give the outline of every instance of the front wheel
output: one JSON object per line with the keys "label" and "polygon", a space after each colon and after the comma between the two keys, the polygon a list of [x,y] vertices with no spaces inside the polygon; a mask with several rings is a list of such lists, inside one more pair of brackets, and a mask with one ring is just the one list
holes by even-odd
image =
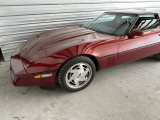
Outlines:
{"label": "front wheel", "polygon": [[69,60],[59,69],[58,73],[57,77],[58,75],[58,80],[62,88],[68,91],[75,92],[83,89],[87,87],[92,81],[94,77],[96,69],[94,64],[92,60],[89,58],[85,56],[77,56],[73,58],[72,58]]}

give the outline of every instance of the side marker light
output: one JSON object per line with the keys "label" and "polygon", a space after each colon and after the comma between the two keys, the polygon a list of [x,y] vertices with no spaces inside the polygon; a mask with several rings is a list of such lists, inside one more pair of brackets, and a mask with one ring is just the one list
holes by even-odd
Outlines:
{"label": "side marker light", "polygon": [[37,75],[34,76],[35,79],[43,78],[50,77],[52,76],[52,73],[47,74]]}

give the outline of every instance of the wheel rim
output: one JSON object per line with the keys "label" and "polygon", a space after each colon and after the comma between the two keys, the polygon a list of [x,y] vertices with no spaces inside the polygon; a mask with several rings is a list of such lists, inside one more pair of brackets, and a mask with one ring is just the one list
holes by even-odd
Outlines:
{"label": "wheel rim", "polygon": [[92,74],[92,69],[90,65],[86,63],[78,63],[74,65],[67,71],[66,76],[66,83],[70,88],[75,89],[80,88],[84,86],[90,81]]}

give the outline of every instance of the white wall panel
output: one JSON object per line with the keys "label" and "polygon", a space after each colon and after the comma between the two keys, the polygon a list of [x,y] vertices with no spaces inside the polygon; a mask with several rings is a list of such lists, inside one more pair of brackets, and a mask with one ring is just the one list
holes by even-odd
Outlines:
{"label": "white wall panel", "polygon": [[61,27],[77,25],[83,24],[88,21],[99,15],[105,11],[115,9],[145,9],[147,10],[160,12],[160,0],[80,0],[82,1],[74,0],[56,0],[58,1],[52,0],[0,0],[0,47],[2,51],[5,58],[5,59],[9,59],[10,54],[14,49],[16,47],[21,43],[19,42],[26,40],[30,37],[42,31],[52,29],[56,29]]}
{"label": "white wall panel", "polygon": [[74,0],[56,0],[58,1],[52,0],[11,0],[13,1],[9,0],[2,0],[0,1],[4,1],[0,3],[0,5],[26,5],[41,4],[63,4],[61,5],[68,4],[83,4],[81,3],[85,4],[89,4],[104,3],[109,3],[107,2],[112,3],[120,3],[118,2],[122,3],[125,2],[123,3],[128,3],[137,2],[135,3],[142,2],[159,2],[159,0],[80,0],[82,1]]}

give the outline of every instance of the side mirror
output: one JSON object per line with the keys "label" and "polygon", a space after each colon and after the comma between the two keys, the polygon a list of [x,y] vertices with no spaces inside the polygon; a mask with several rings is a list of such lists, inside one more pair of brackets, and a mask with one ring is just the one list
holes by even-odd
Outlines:
{"label": "side mirror", "polygon": [[143,36],[143,32],[142,31],[137,29],[133,29],[128,36],[129,39],[132,39],[136,36]]}

